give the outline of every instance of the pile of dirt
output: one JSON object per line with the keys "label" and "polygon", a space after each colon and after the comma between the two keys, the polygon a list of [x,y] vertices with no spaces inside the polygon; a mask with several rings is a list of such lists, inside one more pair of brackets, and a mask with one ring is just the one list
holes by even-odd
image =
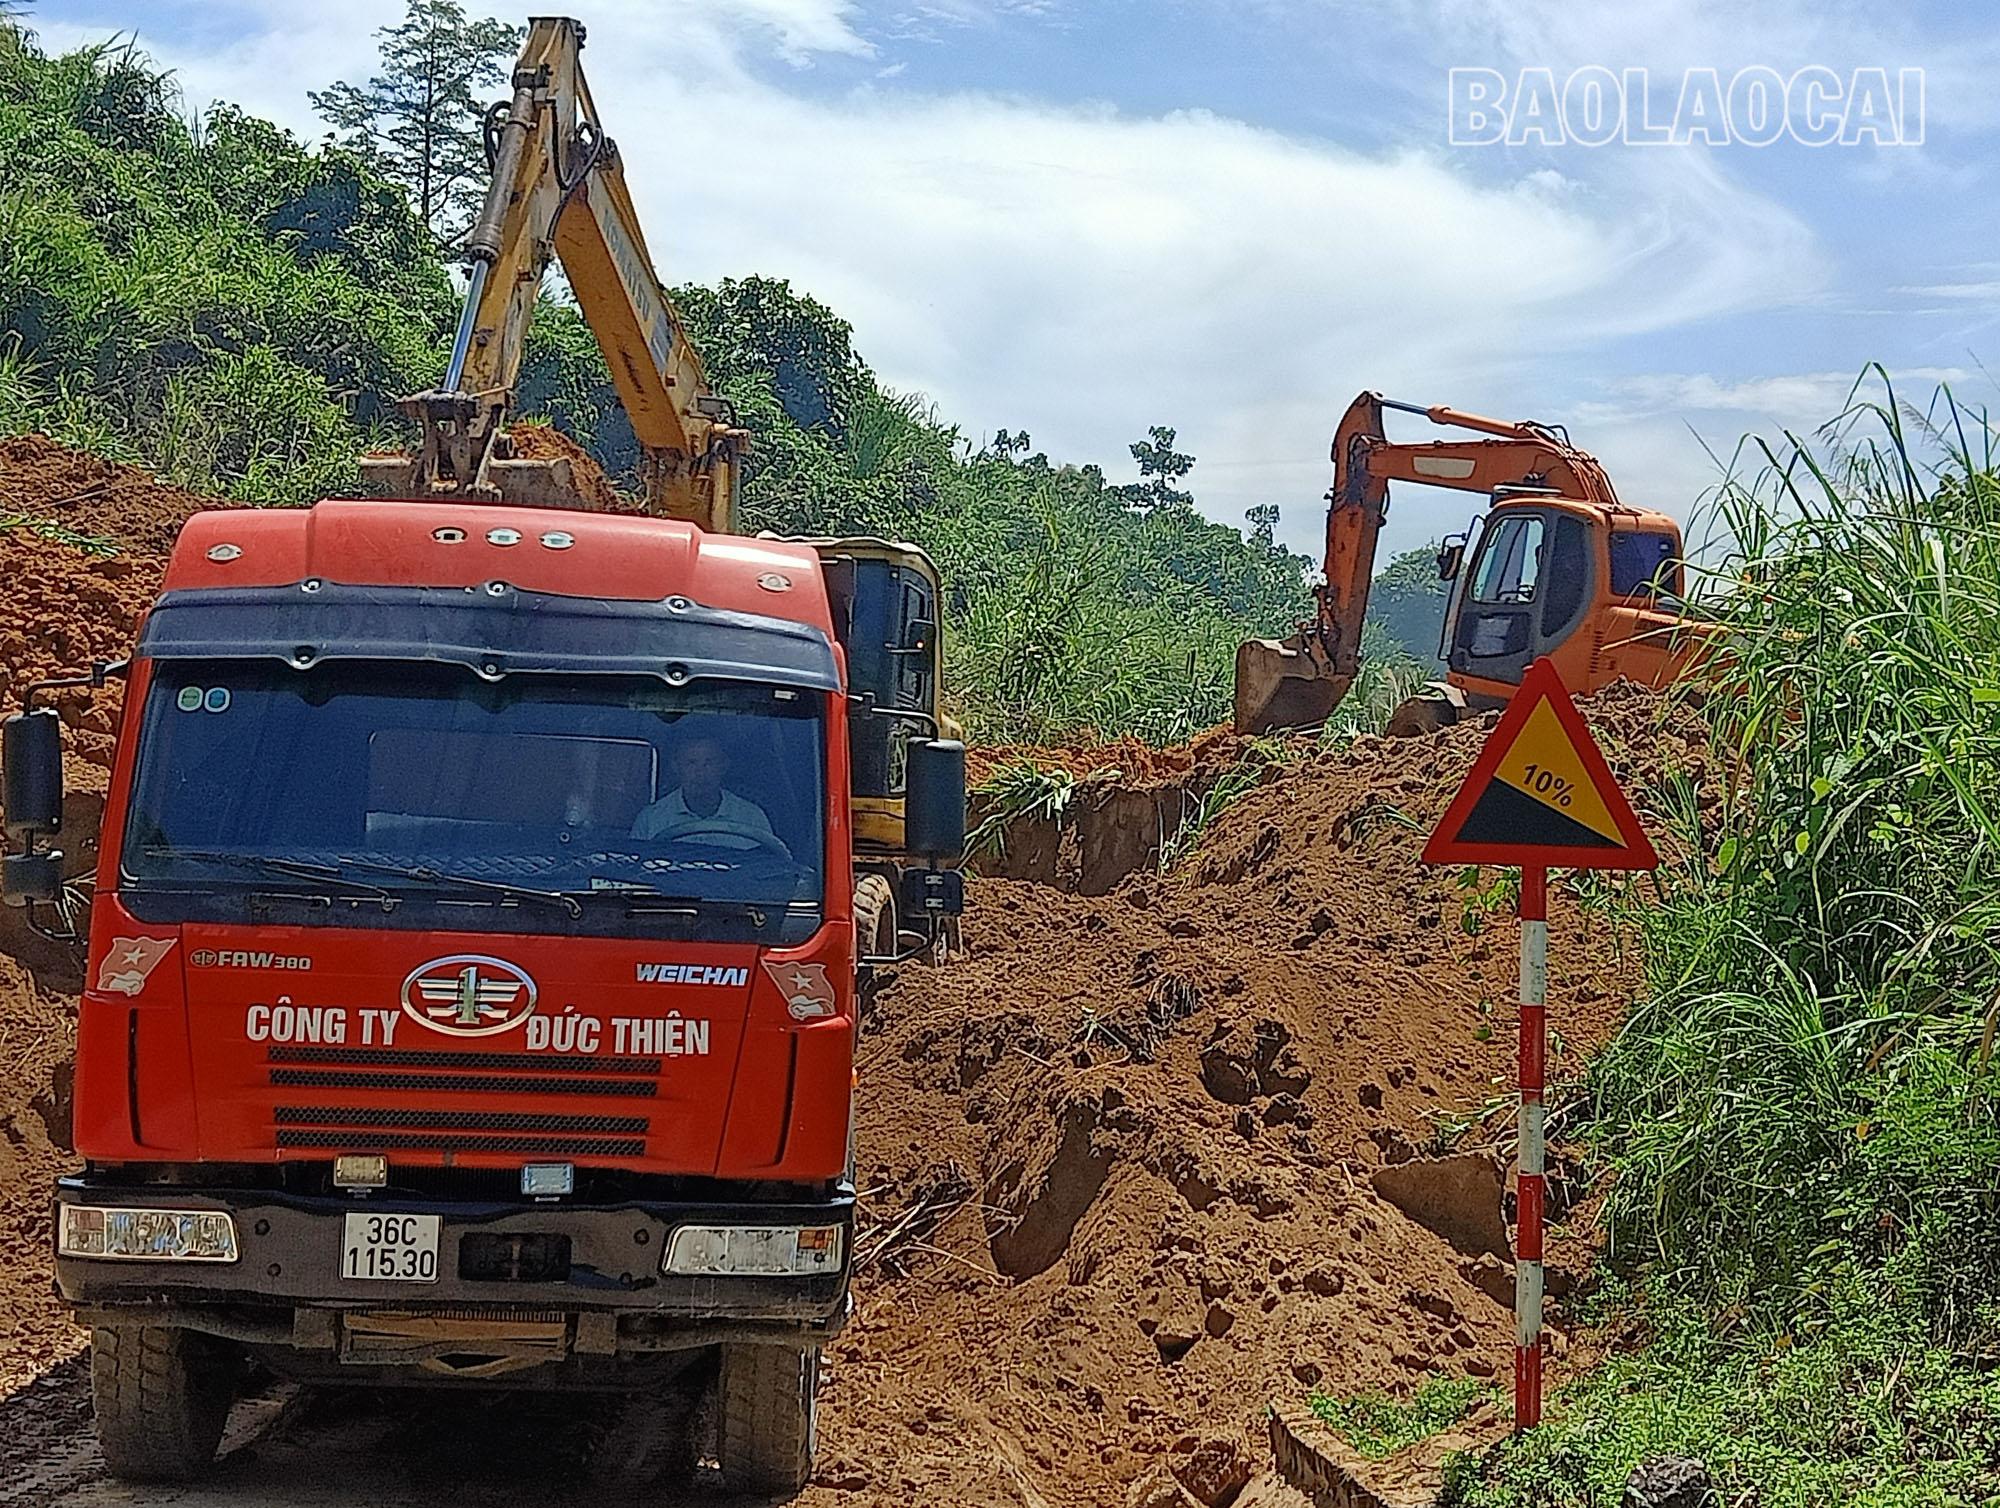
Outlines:
{"label": "pile of dirt", "polygon": [[[162,558],[134,551],[104,557],[40,535],[28,524],[0,528],[0,711],[18,711],[27,688],[37,680],[86,674],[95,660],[114,661],[130,654],[137,618],[156,591],[165,566]],[[100,791],[112,757],[122,685],[115,681],[99,689],[73,688],[55,692],[47,701],[58,707],[66,727],[65,746],[73,787]],[[0,462],[0,496],[5,496],[9,474]]]}
{"label": "pile of dirt", "polygon": [[1201,772],[1215,772],[1239,760],[1248,741],[1225,726],[1211,729],[1186,743],[1163,748],[1153,747],[1128,734],[1110,742],[1069,746],[975,745],[967,750],[968,783],[976,789],[1004,769],[1025,767],[1044,772],[1063,772],[1079,780],[1094,777],[1112,780],[1123,788],[1144,788],[1183,779]]}
{"label": "pile of dirt", "polygon": [[75,1016],[74,979],[69,994],[44,985],[8,951],[0,951],[0,1399],[79,1350],[83,1338],[53,1298],[49,1265],[50,1236],[48,1214],[55,1178],[71,1164],[66,1149]]}
{"label": "pile of dirt", "polygon": [[[28,686],[39,679],[72,676],[130,653],[138,617],[157,590],[168,545],[187,514],[227,503],[165,486],[143,472],[66,449],[40,436],[0,438],[0,644],[0,713],[17,711]],[[26,928],[21,912],[0,909],[0,1397],[78,1351],[83,1341],[50,1292],[48,1213],[53,1180],[72,1160],[66,1149],[80,960],[74,947],[45,940]],[[63,718],[67,798],[61,843],[76,874],[93,866],[98,815],[114,748],[123,684],[115,679],[100,689],[63,689],[47,697]],[[72,535],[114,542],[117,554],[71,541]]]}
{"label": "pile of dirt", "polygon": [[573,483],[586,508],[605,511],[633,511],[637,504],[620,493],[598,462],[575,440],[546,424],[516,423],[506,431],[515,456],[522,459],[565,460],[570,463]]}
{"label": "pile of dirt", "polygon": [[[1271,1398],[1410,1387],[1429,1371],[1505,1379],[1513,1337],[1505,1099],[1512,1086],[1515,930],[1485,891],[1418,863],[1419,847],[1472,761],[1487,727],[1476,722],[1428,740],[1368,740],[1324,762],[1293,764],[1215,816],[1198,847],[1164,875],[1142,866],[1101,896],[1003,878],[971,882],[965,957],[901,971],[866,1025],[860,1063],[860,1171],[864,1213],[858,1319],[834,1351],[824,1481],[891,1501],[1107,1504],[1225,1435],[1252,1452],[1253,1423]],[[1559,884],[1552,897],[1553,1077],[1572,1077],[1615,1028],[1641,984],[1637,943]],[[1706,788],[1700,733],[1684,709],[1659,728],[1657,698],[1619,689],[1586,708],[1616,770],[1642,802],[1677,770]],[[1555,1244],[1555,1292],[1590,1254],[1581,1231]],[[1455,1156],[1430,1158],[1468,1124]],[[1558,1368],[1568,1344],[1560,1322],[1553,1332]],[[1556,1180],[1556,1210],[1579,1191]]]}
{"label": "pile of dirt", "polygon": [[143,470],[71,449],[42,435],[0,436],[0,517],[42,520],[80,535],[155,554],[166,554],[185,517],[199,510],[243,506],[230,500],[196,494],[162,482]]}

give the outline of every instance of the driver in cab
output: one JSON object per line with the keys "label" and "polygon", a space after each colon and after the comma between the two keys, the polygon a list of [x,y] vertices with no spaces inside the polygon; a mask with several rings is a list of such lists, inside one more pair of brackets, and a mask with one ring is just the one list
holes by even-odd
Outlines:
{"label": "driver in cab", "polygon": [[729,767],[728,753],[716,738],[702,734],[682,742],[673,754],[671,766],[677,787],[639,811],[631,832],[638,839],[671,838],[685,832],[690,841],[722,847],[747,849],[760,846],[748,833],[775,836],[766,812],[754,802],[727,789],[723,783]]}

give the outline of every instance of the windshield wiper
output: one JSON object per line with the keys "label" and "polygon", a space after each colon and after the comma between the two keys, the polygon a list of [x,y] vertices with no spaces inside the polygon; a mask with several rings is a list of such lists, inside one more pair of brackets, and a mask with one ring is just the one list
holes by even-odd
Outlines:
{"label": "windshield wiper", "polygon": [[781,915],[816,912],[818,902],[793,900],[768,902],[666,892],[647,885],[620,881],[602,881],[592,889],[567,892],[582,900],[610,898],[625,901],[629,910],[663,911],[671,910],[748,919],[758,931],[768,927],[772,912]]}
{"label": "windshield wiper", "polygon": [[461,887],[494,894],[502,905],[510,901],[533,900],[562,907],[573,920],[582,916],[582,907],[574,896],[561,892],[445,872],[428,865],[403,865],[361,857],[343,855],[335,862],[344,867],[350,866],[374,873],[387,874],[416,881],[424,885]]}
{"label": "windshield wiper", "polygon": [[332,883],[360,891],[367,899],[380,901],[386,908],[398,904],[398,898],[389,890],[377,884],[344,875],[334,866],[276,856],[215,849],[153,848],[144,851],[153,857],[178,860],[185,859],[197,862],[226,864],[233,867],[254,869],[316,884]]}

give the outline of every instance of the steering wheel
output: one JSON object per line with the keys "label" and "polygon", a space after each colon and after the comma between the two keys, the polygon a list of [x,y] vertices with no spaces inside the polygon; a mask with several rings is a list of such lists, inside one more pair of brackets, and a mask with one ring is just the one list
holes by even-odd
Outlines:
{"label": "steering wheel", "polygon": [[681,823],[664,828],[652,835],[653,841],[670,842],[707,833],[714,833],[743,838],[774,854],[787,863],[795,863],[788,847],[770,831],[724,820],[712,818]]}

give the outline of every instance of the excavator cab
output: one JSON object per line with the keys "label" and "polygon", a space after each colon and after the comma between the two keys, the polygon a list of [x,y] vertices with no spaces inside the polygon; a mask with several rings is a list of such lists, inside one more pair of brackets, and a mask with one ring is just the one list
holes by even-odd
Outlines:
{"label": "excavator cab", "polygon": [[904,851],[907,748],[913,739],[958,737],[959,729],[939,708],[941,584],[935,566],[920,546],[867,537],[805,539],[821,557],[848,674],[850,777],[857,848],[880,855]]}
{"label": "excavator cab", "polygon": [[1552,500],[1545,504],[1500,500],[1485,519],[1468,568],[1459,579],[1446,621],[1445,657],[1449,671],[1478,681],[1518,684],[1530,663],[1560,646],[1579,627],[1592,592],[1591,523]]}
{"label": "excavator cab", "polygon": [[1619,677],[1657,685],[1679,669],[1683,658],[1668,642],[1680,626],[1681,536],[1677,525],[1664,515],[1629,509],[1616,511],[1553,496],[1530,499],[1502,495],[1465,547],[1469,563],[1457,578],[1444,622],[1441,650],[1449,675],[1450,700],[1461,709],[1488,710],[1503,705],[1535,659],[1550,658],[1571,687],[1588,691]]}

